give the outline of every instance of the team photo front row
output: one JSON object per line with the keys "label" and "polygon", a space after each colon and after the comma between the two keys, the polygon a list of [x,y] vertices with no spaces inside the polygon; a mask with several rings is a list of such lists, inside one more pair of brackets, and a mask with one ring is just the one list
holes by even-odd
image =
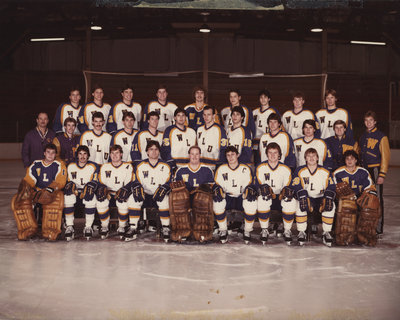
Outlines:
{"label": "team photo front row", "polygon": [[[282,162],[283,153],[279,143],[269,142],[261,153],[264,160],[252,169],[247,162],[240,159],[241,153],[235,145],[224,146],[225,161],[217,166],[202,162],[202,148],[193,144],[188,150],[188,162],[164,161],[161,152],[174,153],[174,148],[164,149],[157,140],[147,139],[145,147],[135,151],[146,155],[142,161],[125,160],[126,152],[120,144],[111,144],[109,151],[109,161],[100,165],[91,159],[96,151],[81,143],[75,152],[76,160],[67,164],[57,158],[58,147],[51,142],[44,147],[44,159],[34,161],[28,168],[19,186],[17,194],[12,198],[11,205],[17,225],[19,240],[28,240],[39,236],[52,242],[63,237],[69,242],[75,238],[75,214],[83,209],[84,219],[83,236],[89,240],[98,234],[102,240],[113,234],[110,221],[117,220],[116,235],[123,241],[131,241],[138,238],[145,222],[147,231],[157,231],[156,235],[165,241],[183,242],[188,241],[211,242],[215,238],[224,244],[233,236],[234,224],[239,222],[236,230],[246,244],[258,240],[265,245],[270,237],[282,237],[286,244],[291,245],[297,242],[301,246],[318,234],[318,222],[322,224],[322,242],[327,246],[357,244],[375,246],[377,242],[377,227],[382,214],[376,188],[369,172],[359,165],[359,155],[353,150],[345,151],[343,155],[344,165],[331,172],[321,164],[320,156],[315,148],[308,148],[303,155],[304,165],[299,165],[295,170]],[[257,219],[261,230],[259,236],[255,236],[253,230]],[[103,126],[100,116],[98,123],[93,118],[94,128]],[[162,145],[168,147],[170,141],[163,141]],[[117,219],[113,218],[112,211],[117,212]],[[171,143],[179,145],[179,139]],[[156,212],[154,216],[145,213]]]}

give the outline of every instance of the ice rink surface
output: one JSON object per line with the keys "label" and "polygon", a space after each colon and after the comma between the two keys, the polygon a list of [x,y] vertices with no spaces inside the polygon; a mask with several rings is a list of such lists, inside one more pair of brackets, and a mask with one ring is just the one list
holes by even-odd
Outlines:
{"label": "ice rink surface", "polygon": [[26,242],[17,240],[17,230],[10,206],[10,200],[24,174],[21,162],[4,162],[0,163],[0,255],[0,319],[241,319],[400,319],[400,168],[391,168],[385,182],[385,222],[384,235],[375,248],[352,246],[347,248],[339,247],[328,248],[319,243],[307,243],[305,247],[288,246],[280,239],[273,239],[264,247],[255,239],[249,246],[234,237],[225,245],[215,243],[204,245],[166,244],[155,240],[153,235],[141,235],[137,241],[124,243],[116,239],[86,241],[81,238],[68,243],[64,240],[52,243],[39,240]]}

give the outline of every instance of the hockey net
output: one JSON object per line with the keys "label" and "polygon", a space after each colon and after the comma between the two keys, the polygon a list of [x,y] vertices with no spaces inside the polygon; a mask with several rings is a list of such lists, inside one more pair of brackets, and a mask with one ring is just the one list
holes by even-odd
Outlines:
{"label": "hockey net", "polygon": [[[292,95],[299,91],[306,96],[306,107],[315,111],[321,107],[328,78],[327,74],[270,75],[263,73],[241,74],[213,71],[208,71],[208,103],[214,105],[220,109],[229,103],[228,90],[233,89],[240,89],[243,103],[253,108],[258,105],[258,94],[261,89],[268,89],[272,96],[271,105],[276,106],[281,111],[292,108]],[[165,84],[168,88],[169,98],[181,107],[193,102],[193,96],[192,91],[195,86],[202,85],[203,81],[203,74],[201,70],[178,72],[150,73],[126,73],[91,71],[84,70],[86,101],[91,100],[91,88],[96,84],[102,86],[105,92],[104,100],[110,103],[121,99],[120,90],[124,85],[129,84],[134,87],[134,99],[143,105],[155,97],[156,89],[159,84]]]}

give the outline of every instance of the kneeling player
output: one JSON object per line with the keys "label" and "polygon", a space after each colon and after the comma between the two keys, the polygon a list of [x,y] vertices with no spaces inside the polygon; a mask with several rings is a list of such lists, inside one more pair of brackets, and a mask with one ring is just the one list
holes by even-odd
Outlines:
{"label": "kneeling player", "polygon": [[169,242],[170,236],[169,194],[170,189],[169,185],[171,177],[171,168],[167,163],[159,159],[160,151],[160,144],[156,141],[152,140],[147,143],[146,151],[149,158],[139,163],[136,167],[136,180],[132,183],[130,200],[133,200],[129,207],[129,219],[130,227],[125,236],[126,241],[136,239],[137,235],[137,228],[142,206],[151,207],[158,207],[162,228],[162,235],[165,242]]}
{"label": "kneeling player", "polygon": [[63,194],[61,190],[64,186],[66,181],[66,169],[64,163],[55,160],[57,150],[55,144],[47,144],[44,150],[44,159],[35,161],[27,168],[26,175],[21,182],[16,195],[12,198],[11,205],[17,224],[19,240],[26,240],[35,235],[38,229],[38,224],[35,218],[33,210],[33,205],[41,205],[43,210],[42,227],[42,236],[48,240],[55,241],[61,231],[62,212],[64,200]]}
{"label": "kneeling player", "polygon": [[[239,164],[239,151],[233,146],[227,146],[226,151],[227,164],[220,165],[215,174],[215,184],[213,188],[214,197],[213,202],[213,207],[219,227],[219,235],[221,243],[227,243],[227,210],[239,210],[244,212],[246,224],[255,220],[257,208],[257,193],[256,188],[253,184],[253,178],[251,168],[244,164]],[[250,240],[250,232],[248,227],[244,234],[244,239],[247,244]]]}
{"label": "kneeling player", "polygon": [[109,208],[114,200],[118,209],[118,213],[119,223],[117,232],[121,239],[123,239],[128,219],[128,208],[134,203],[130,199],[131,190],[129,185],[134,178],[133,168],[131,164],[123,161],[122,160],[123,153],[121,145],[115,145],[110,148],[110,154],[111,162],[103,164],[100,169],[99,180],[99,184],[96,191],[96,196],[97,202],[96,206],[101,222],[101,227],[100,234],[102,239],[106,239],[109,234],[109,227],[110,215]]}
{"label": "kneeling player", "polygon": [[[335,226],[335,236],[336,244],[341,245],[349,245],[353,243],[356,235],[359,243],[375,247],[377,240],[376,228],[381,214],[379,210],[379,201],[373,180],[367,170],[358,166],[358,154],[353,150],[349,150],[344,153],[345,166],[338,168],[334,173],[334,179],[337,184],[336,188],[339,200],[337,215]],[[361,209],[357,219],[357,203]]]}
{"label": "kneeling player", "polygon": [[64,211],[66,223],[66,227],[65,236],[67,241],[74,239],[74,212],[76,204],[80,202],[79,198],[82,199],[82,203],[85,207],[85,222],[84,235],[87,239],[91,239],[93,233],[92,226],[96,211],[96,200],[94,192],[97,186],[98,182],[97,182],[99,170],[99,166],[95,163],[88,160],[90,156],[89,150],[87,146],[79,146],[77,149],[77,161],[69,164],[67,168],[68,181],[64,189]]}
{"label": "kneeling player", "polygon": [[[261,228],[262,229],[260,238],[263,244],[267,242],[269,235],[268,231],[270,214],[271,209],[275,210],[279,210],[282,214],[284,229],[283,235],[287,244],[290,245],[292,240],[291,228],[293,223],[296,207],[296,203],[293,198],[294,194],[293,190],[289,188],[291,181],[291,169],[279,161],[282,155],[281,150],[278,144],[273,142],[269,144],[266,149],[267,158],[268,160],[259,164],[256,169],[256,173],[255,182],[260,191],[257,201],[258,215]],[[253,221],[250,223],[246,222],[245,228],[252,230]]]}
{"label": "kneeling player", "polygon": [[307,214],[310,213],[314,214],[319,211],[322,216],[323,242],[326,246],[331,246],[333,241],[331,233],[335,210],[335,206],[334,202],[335,196],[335,186],[330,172],[326,169],[318,165],[318,154],[315,149],[311,148],[305,152],[305,156],[306,165],[296,169],[291,187],[295,190],[297,197],[298,203],[296,211],[296,220],[298,233],[298,240],[300,245],[304,245],[306,240],[307,220]]}

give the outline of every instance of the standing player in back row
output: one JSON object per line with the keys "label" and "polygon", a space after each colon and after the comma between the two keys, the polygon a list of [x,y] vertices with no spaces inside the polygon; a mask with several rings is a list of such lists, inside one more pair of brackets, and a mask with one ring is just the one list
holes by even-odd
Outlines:
{"label": "standing player in back row", "polygon": [[152,101],[148,103],[144,110],[143,117],[142,128],[147,129],[147,122],[148,114],[153,111],[157,112],[160,116],[158,125],[157,130],[164,132],[168,126],[173,125],[174,113],[177,108],[178,108],[176,104],[167,100],[168,94],[167,87],[164,85],[159,85],[156,93],[157,99]]}
{"label": "standing player in back row", "polygon": [[337,99],[337,95],[336,91],[332,89],[328,89],[325,94],[325,98],[326,108],[320,109],[316,114],[317,119],[320,125],[321,135],[320,139],[326,139],[330,137],[335,135],[334,129],[333,127],[336,120],[343,120],[346,124],[347,131],[346,132],[349,137],[353,137],[353,132],[351,120],[350,115],[346,109],[342,108],[338,108],[336,105]]}
{"label": "standing player in back row", "polygon": [[[80,92],[78,88],[72,88],[70,91],[69,102],[61,104],[57,109],[55,117],[53,123],[53,130],[58,134],[65,132],[64,121],[68,118],[73,118],[78,122],[78,116],[81,108],[80,101],[81,97]],[[77,126],[76,126],[74,134],[78,134],[80,133]]]}
{"label": "standing player in back row", "polygon": [[196,131],[197,131],[198,127],[199,127],[204,124],[203,113],[203,108],[208,105],[205,102],[205,91],[203,87],[198,86],[194,88],[193,93],[195,100],[195,102],[186,106],[185,107],[184,109],[187,115],[188,120],[187,121],[188,126]]}

